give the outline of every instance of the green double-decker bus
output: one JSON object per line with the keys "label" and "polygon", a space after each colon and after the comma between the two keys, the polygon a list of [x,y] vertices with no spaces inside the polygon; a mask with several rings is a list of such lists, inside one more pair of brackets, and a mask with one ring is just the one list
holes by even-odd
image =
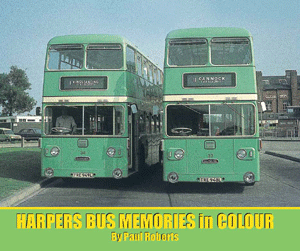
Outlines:
{"label": "green double-decker bus", "polygon": [[43,130],[41,142],[42,152],[42,176],[50,177],[79,178],[113,177],[117,179],[127,177],[148,165],[152,165],[160,161],[161,125],[162,86],[163,76],[162,71],[146,57],[131,43],[124,38],[116,35],[73,35],[55,37],[48,42],[44,78],[42,113]]}
{"label": "green double-decker bus", "polygon": [[172,183],[181,182],[244,182],[251,185],[260,180],[259,161],[259,152],[260,148],[258,122],[256,76],[253,53],[253,42],[250,33],[244,29],[236,28],[197,28],[171,31],[166,37],[164,70],[163,103],[164,116],[163,121],[163,179]]}

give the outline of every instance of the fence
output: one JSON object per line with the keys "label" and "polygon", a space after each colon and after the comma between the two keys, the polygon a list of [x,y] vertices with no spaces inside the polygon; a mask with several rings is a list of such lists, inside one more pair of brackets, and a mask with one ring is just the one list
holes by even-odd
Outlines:
{"label": "fence", "polygon": [[275,127],[277,128],[260,128],[260,137],[263,138],[273,137],[274,138],[298,138],[300,139],[297,129],[283,128],[279,128]]}
{"label": "fence", "polygon": [[12,129],[16,134],[18,132],[22,129],[32,128],[36,128],[41,129],[41,122],[2,122],[1,124],[0,122],[0,127]]}
{"label": "fence", "polygon": [[29,148],[36,147],[40,147],[40,142],[36,140],[34,141],[26,141],[23,137],[21,141],[11,141],[13,142],[6,141],[0,141],[0,148],[24,148],[28,147]]}
{"label": "fence", "polygon": [[[0,127],[12,129],[15,133],[19,132],[21,129],[34,128],[41,128],[41,122],[1,122],[0,125]],[[23,137],[21,141],[10,142],[6,141],[0,141],[0,148],[15,147],[39,147],[39,142],[37,141],[26,141]]]}

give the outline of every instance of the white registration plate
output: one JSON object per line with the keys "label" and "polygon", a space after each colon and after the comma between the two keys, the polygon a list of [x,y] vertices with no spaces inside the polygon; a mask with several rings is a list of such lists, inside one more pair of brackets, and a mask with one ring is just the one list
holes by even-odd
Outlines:
{"label": "white registration plate", "polygon": [[72,173],[72,177],[75,178],[94,178],[95,173],[94,175],[94,173]]}
{"label": "white registration plate", "polygon": [[218,177],[219,178],[213,177],[211,178],[201,178],[197,179],[200,181],[198,182],[207,183],[215,183],[222,182],[222,178]]}

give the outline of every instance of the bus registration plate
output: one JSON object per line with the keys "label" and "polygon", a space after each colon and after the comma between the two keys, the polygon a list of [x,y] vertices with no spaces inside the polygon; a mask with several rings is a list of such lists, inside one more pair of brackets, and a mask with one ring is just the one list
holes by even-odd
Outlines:
{"label": "bus registration plate", "polygon": [[198,178],[199,182],[206,183],[215,183],[222,182],[222,178],[217,178],[213,177],[215,178]]}
{"label": "bus registration plate", "polygon": [[94,178],[95,173],[94,175],[94,173],[72,173],[72,177],[75,178]]}

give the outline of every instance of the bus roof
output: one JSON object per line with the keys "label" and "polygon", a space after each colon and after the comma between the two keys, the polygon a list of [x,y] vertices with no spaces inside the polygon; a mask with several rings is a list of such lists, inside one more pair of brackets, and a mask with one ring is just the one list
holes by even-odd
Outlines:
{"label": "bus roof", "polygon": [[90,34],[86,35],[73,35],[57,36],[51,39],[48,43],[48,45],[59,44],[70,44],[75,43],[73,44],[84,43],[126,43],[131,45],[132,46],[137,47],[133,45],[133,44],[123,37],[118,35],[106,34]]}
{"label": "bus roof", "polygon": [[242,28],[222,27],[207,27],[205,28],[198,28],[182,29],[174,30],[168,33],[166,39],[179,38],[184,38],[203,37],[229,37],[227,36],[234,37],[249,37],[252,35],[247,30]]}

